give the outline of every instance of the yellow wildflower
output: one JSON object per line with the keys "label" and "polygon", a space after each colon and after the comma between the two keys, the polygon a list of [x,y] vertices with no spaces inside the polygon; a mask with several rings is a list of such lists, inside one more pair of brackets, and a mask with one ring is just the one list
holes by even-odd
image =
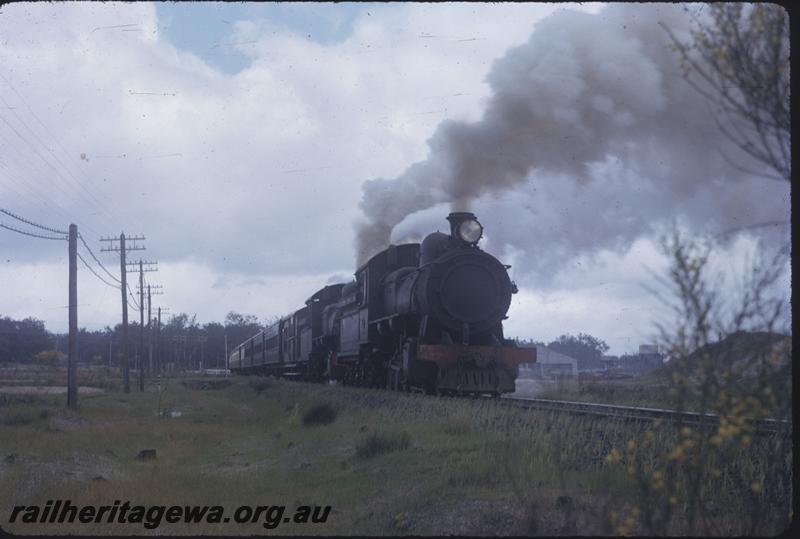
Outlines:
{"label": "yellow wildflower", "polygon": [[612,448],[612,449],[606,457],[606,459],[605,459],[607,463],[612,464],[621,460],[621,454],[616,448]]}

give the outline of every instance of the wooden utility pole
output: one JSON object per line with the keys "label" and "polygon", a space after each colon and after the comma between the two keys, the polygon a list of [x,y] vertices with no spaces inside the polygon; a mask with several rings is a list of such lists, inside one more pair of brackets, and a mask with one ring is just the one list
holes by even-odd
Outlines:
{"label": "wooden utility pole", "polygon": [[[144,392],[144,368],[145,370],[144,355],[144,290],[143,275],[145,272],[158,271],[155,266],[158,262],[147,262],[141,260],[129,264],[135,267],[138,263],[139,275],[139,298],[140,322],[137,363],[139,370],[139,390]],[[143,266],[147,264],[147,269]]]}
{"label": "wooden utility pole", "polygon": [[149,331],[148,362],[148,369],[151,374],[154,372],[153,359],[154,331],[155,331],[151,311],[151,294],[150,285],[148,285],[148,327]]}
{"label": "wooden utility pole", "polygon": [[229,367],[228,350],[227,334],[225,332],[224,337],[224,347],[225,351],[224,364],[226,369],[230,368]]}
{"label": "wooden utility pole", "polygon": [[153,285],[147,284],[147,308],[148,324],[147,328],[148,334],[148,363],[147,367],[149,372],[154,372],[153,355],[153,350],[155,338],[155,327],[153,323],[152,312],[151,297],[154,295],[163,295],[162,285]]}
{"label": "wooden utility pole", "polygon": [[123,381],[125,393],[130,393],[130,375],[128,331],[128,309],[127,292],[126,269],[126,247],[124,234],[120,234],[120,253],[121,275],[121,285],[123,329],[122,357],[123,365]]}
{"label": "wooden utility pole", "polygon": [[140,311],[139,349],[137,356],[139,371],[139,389],[142,393],[144,390],[144,366],[143,357],[144,345],[143,347],[144,328],[143,319],[144,321],[143,272],[142,261],[140,258],[139,263],[139,285],[140,299],[139,303]]}
{"label": "wooden utility pole", "polygon": [[162,312],[166,314],[169,309],[158,307],[158,316],[156,328],[156,367],[159,373],[161,372],[163,367],[163,353],[161,339],[161,316]]}
{"label": "wooden utility pole", "polygon": [[161,314],[162,310],[160,306],[158,309],[158,315],[155,335],[156,339],[156,370],[160,373],[162,368],[161,361]]}
{"label": "wooden utility pole", "polygon": [[199,370],[203,371],[204,365],[204,343],[206,342],[207,338],[206,336],[200,336],[199,335],[198,340],[200,344],[200,363]]}
{"label": "wooden utility pole", "polygon": [[67,404],[68,408],[73,410],[77,409],[77,391],[76,368],[78,358],[77,354],[78,341],[77,304],[77,227],[74,223],[69,225],[69,243],[68,247],[69,269],[68,310],[69,308],[68,321],[69,330],[68,353],[68,373]]}
{"label": "wooden utility pole", "polygon": [[[133,242],[132,246],[126,247],[126,237],[122,232],[118,238],[101,238],[100,242],[110,242],[110,247],[101,249],[102,252],[120,252],[120,258],[121,280],[122,320],[122,344],[121,348],[123,375],[123,387],[125,393],[130,393],[130,371],[129,358],[127,293],[128,289],[126,277],[126,270],[127,266],[126,257],[126,251],[144,250],[144,246],[137,246],[135,242],[141,240],[145,240],[144,236],[132,237],[127,239]],[[119,246],[115,247],[113,242],[119,241]]]}

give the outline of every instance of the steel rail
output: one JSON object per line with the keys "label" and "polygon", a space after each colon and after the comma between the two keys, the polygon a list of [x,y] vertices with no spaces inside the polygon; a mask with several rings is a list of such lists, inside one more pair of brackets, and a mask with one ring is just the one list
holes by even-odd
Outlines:
{"label": "steel rail", "polygon": [[[574,401],[567,401],[520,397],[504,396],[502,401],[529,409],[550,410],[569,413],[619,418],[627,420],[648,421],[662,420],[680,423],[693,426],[718,426],[720,417],[718,414],[704,413],[655,408]],[[791,427],[791,421],[771,418],[763,418],[759,419],[747,418],[757,432],[775,432],[789,431]]]}

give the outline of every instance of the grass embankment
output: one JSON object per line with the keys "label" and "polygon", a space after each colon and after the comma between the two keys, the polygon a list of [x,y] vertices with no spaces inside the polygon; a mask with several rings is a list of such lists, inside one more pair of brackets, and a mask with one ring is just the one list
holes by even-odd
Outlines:
{"label": "grass embankment", "polygon": [[[541,382],[538,386],[538,390],[530,395],[538,398],[598,403],[663,408],[671,408],[674,404],[674,399],[670,393],[670,387],[666,378],[654,376],[627,378],[628,379],[580,381],[573,379],[558,381]],[[525,384],[518,381],[518,386]]]}
{"label": "grass embankment", "polygon": [[[119,499],[145,505],[222,505],[228,513],[241,505],[332,505],[327,524],[283,524],[271,533],[290,534],[613,534],[617,520],[637,503],[633,479],[607,455],[644,435],[645,426],[541,412],[521,411],[490,400],[436,399],[415,395],[250,378],[232,378],[211,383],[173,378],[161,396],[152,385],[144,394],[115,392],[82,397],[77,414],[63,410],[64,396],[0,395],[0,526],[15,533],[144,534],[270,534],[260,523],[167,524],[150,531],[137,524],[24,525],[7,523],[13,505],[45,504],[48,499],[71,499],[73,504],[108,505]],[[758,439],[732,461],[720,464],[718,499],[707,502],[730,525],[732,533],[739,531],[743,501],[726,495],[725,482],[744,467],[757,475],[774,460],[769,439]],[[676,443],[672,433],[658,431],[654,448],[667,448]],[[156,460],[138,461],[136,456],[142,449],[156,449]],[[781,531],[778,522],[765,533]],[[769,502],[767,486],[760,495]]]}

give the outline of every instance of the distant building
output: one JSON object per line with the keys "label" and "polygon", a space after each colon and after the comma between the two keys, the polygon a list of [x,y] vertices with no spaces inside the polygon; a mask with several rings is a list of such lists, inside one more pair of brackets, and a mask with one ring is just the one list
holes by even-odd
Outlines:
{"label": "distant building", "polygon": [[606,371],[610,371],[618,369],[621,367],[621,359],[617,356],[605,355],[600,359],[603,363],[604,369]]}
{"label": "distant building", "polygon": [[531,363],[521,364],[519,368],[519,374],[520,378],[552,379],[564,377],[573,377],[577,376],[578,368],[578,363],[577,359],[571,357],[560,353],[541,345],[532,345],[522,343],[520,347],[535,347],[537,352],[537,359],[536,363]]}
{"label": "distant building", "polygon": [[648,355],[656,355],[660,354],[659,346],[652,344],[645,344],[639,346],[639,356]]}
{"label": "distant building", "polygon": [[643,374],[663,365],[665,354],[663,354],[657,345],[646,344],[639,347],[639,352],[637,355],[609,356],[602,356],[605,371],[611,373],[635,375]]}

